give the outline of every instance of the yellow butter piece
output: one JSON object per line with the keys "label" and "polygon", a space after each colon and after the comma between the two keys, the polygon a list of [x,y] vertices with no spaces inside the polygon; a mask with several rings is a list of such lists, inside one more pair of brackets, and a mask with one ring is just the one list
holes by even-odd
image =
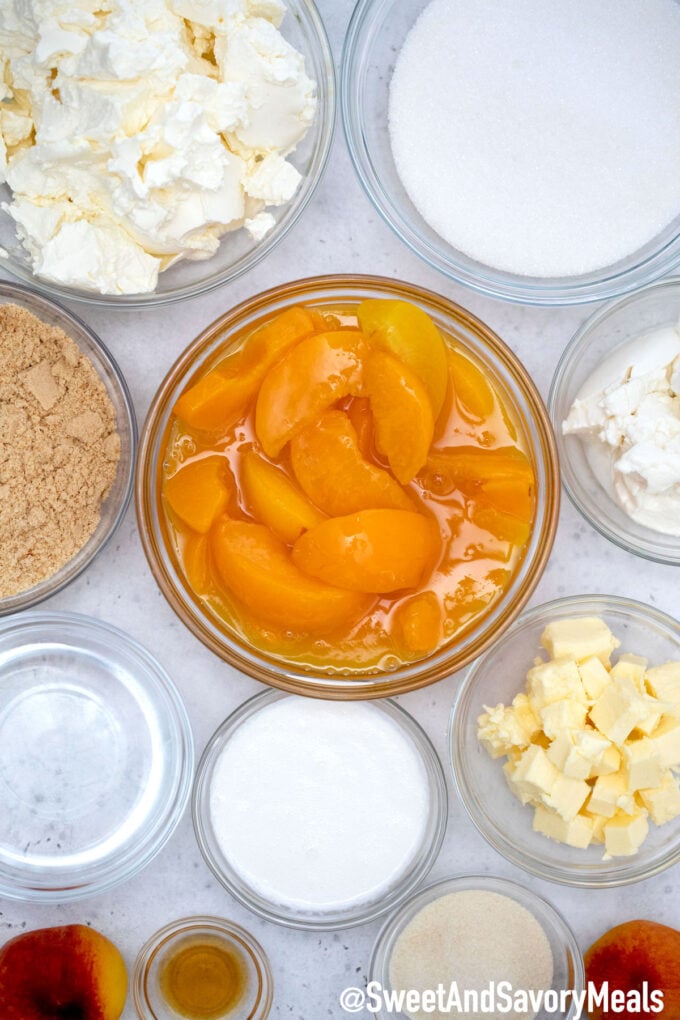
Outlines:
{"label": "yellow butter piece", "polygon": [[536,807],[534,812],[533,829],[554,840],[581,849],[587,848],[592,841],[594,826],[593,822],[584,815],[578,815],[570,821],[566,821],[553,811],[541,804]]}
{"label": "yellow butter piece", "polygon": [[656,788],[639,790],[639,796],[644,806],[655,824],[660,825],[672,820],[680,815],[680,791],[677,780],[668,769],[663,775],[661,781]]}
{"label": "yellow butter piece", "polygon": [[646,838],[649,830],[646,810],[640,810],[636,813],[631,815],[621,811],[617,812],[604,826],[605,854],[604,859],[619,856],[628,856],[635,854]]}
{"label": "yellow butter piece", "polygon": [[627,779],[628,790],[632,792],[645,788],[655,788],[662,782],[663,768],[658,750],[648,736],[643,738],[626,742],[622,749],[623,770]]}
{"label": "yellow butter piece", "polygon": [[593,656],[600,659],[605,666],[609,665],[610,655],[620,644],[604,621],[596,617],[585,617],[556,620],[548,625],[541,636],[541,643],[554,660],[568,655],[578,663]]}

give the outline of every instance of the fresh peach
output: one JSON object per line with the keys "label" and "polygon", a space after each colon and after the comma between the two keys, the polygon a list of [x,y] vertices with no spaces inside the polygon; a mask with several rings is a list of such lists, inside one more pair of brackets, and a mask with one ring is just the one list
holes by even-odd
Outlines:
{"label": "fresh peach", "polygon": [[65,1018],[76,1020],[118,1020],[122,1013],[127,995],[127,971],[120,952],[107,938],[92,928],[79,924],[41,929],[23,933],[7,942],[0,950],[0,1017],[4,1020],[61,1020]]}
{"label": "fresh peach", "polygon": [[[663,1020],[680,1020],[680,931],[650,920],[631,920],[615,927],[603,934],[585,953],[586,979],[598,989],[606,982],[609,987],[609,1011],[597,1006],[589,1012],[590,1020],[637,1020],[657,1014]],[[612,1009],[612,993],[616,990],[625,993],[625,1006],[623,1010]],[[648,997],[654,992],[663,993],[663,1011],[653,1009],[656,1003]]]}

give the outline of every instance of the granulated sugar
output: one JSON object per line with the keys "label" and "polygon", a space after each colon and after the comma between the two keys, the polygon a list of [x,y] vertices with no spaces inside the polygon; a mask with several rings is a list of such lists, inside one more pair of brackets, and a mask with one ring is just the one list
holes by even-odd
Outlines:
{"label": "granulated sugar", "polygon": [[[454,981],[463,1006],[466,992],[471,1003],[476,992],[481,1006],[481,993],[493,983],[496,989],[501,982],[507,982],[517,991],[545,991],[553,986],[553,956],[548,939],[542,927],[532,913],[512,898],[495,892],[471,889],[442,895],[421,909],[399,935],[392,952],[389,969],[390,987],[395,990],[414,990],[420,993],[437,989],[442,983],[447,992]],[[485,1012],[464,1009],[455,1015],[461,1020],[528,1020],[536,1014],[534,1010],[521,1014],[515,1011],[489,1012]],[[415,1020],[443,1020],[453,1014],[447,1011],[424,1009],[406,1013]]]}
{"label": "granulated sugar", "polygon": [[397,59],[390,90],[389,125],[395,164],[408,194],[425,220],[451,245],[485,264],[515,273],[542,277],[580,274],[610,265],[646,244],[680,213],[680,3],[672,0],[442,0],[433,0],[413,27]]}

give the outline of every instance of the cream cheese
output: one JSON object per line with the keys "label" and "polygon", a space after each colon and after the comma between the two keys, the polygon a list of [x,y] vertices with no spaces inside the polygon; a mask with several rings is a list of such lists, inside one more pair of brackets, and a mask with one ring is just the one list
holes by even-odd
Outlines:
{"label": "cream cheese", "polygon": [[574,402],[562,427],[563,433],[578,435],[586,444],[586,452],[595,475],[612,494],[629,516],[642,525],[669,535],[680,535],[680,325],[664,327],[643,334],[619,348],[596,369]]}
{"label": "cream cheese", "polygon": [[14,0],[0,9],[0,74],[4,101],[0,116],[0,180],[6,180],[14,195],[3,207],[12,216],[35,273],[53,282],[108,293],[148,292],[156,288],[158,272],[182,258],[205,259],[214,254],[224,233],[244,226],[258,242],[275,224],[274,216],[264,208],[288,203],[300,184],[300,174],[286,158],[305,134],[316,112],[315,86],[305,72],[304,59],[278,32],[286,8],[277,0],[159,0],[111,0],[106,4],[85,0],[76,6],[63,0]]}

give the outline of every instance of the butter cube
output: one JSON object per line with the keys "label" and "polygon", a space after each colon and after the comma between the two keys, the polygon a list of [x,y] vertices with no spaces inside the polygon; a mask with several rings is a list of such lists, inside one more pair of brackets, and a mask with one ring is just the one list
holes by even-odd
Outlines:
{"label": "butter cube", "polygon": [[513,708],[499,704],[494,707],[484,706],[486,712],[478,717],[478,737],[485,747],[492,758],[496,758],[508,753],[514,748],[528,746],[530,742],[530,735],[525,728],[522,721]]}
{"label": "butter cube", "polygon": [[649,715],[649,708],[646,697],[640,694],[631,679],[619,679],[611,682],[590,710],[590,718],[597,729],[615,744],[620,745],[625,741],[638,723]]}
{"label": "butter cube", "polygon": [[643,657],[624,652],[618,659],[616,664],[612,668],[610,673],[611,679],[631,679],[641,693],[646,693],[644,677],[647,664],[647,660]]}
{"label": "butter cube", "polygon": [[572,698],[564,698],[546,705],[540,712],[540,716],[544,733],[553,740],[562,732],[574,729],[581,729],[585,724],[587,707],[582,701],[578,701]]}
{"label": "butter cube", "polygon": [[584,781],[559,774],[549,793],[544,793],[541,798],[542,802],[548,807],[553,809],[564,821],[569,822],[575,818],[591,793],[590,786]]}
{"label": "butter cube", "polygon": [[638,792],[644,806],[648,811],[654,823],[660,825],[672,820],[680,815],[680,790],[677,785],[677,781],[668,769],[664,774],[661,781],[655,789],[643,789]]}
{"label": "butter cube", "polygon": [[621,766],[621,755],[617,748],[611,743],[607,748],[600,760],[591,767],[589,778],[595,778],[612,774],[618,772]]}
{"label": "butter cube", "polygon": [[590,814],[587,810],[581,813],[581,816],[587,819],[592,826],[592,833],[591,842],[594,844],[604,844],[604,826],[607,822],[607,818],[601,815]]}
{"label": "butter cube", "polygon": [[626,775],[621,771],[613,774],[598,777],[592,789],[591,795],[586,808],[590,814],[602,815],[607,818],[613,817],[619,809],[632,814],[637,810],[634,795],[628,788]]}
{"label": "butter cube", "polygon": [[658,726],[652,733],[650,738],[659,753],[661,764],[666,767],[670,767],[680,764],[680,719],[670,716],[663,716]]}
{"label": "butter cube", "polygon": [[[593,729],[588,728],[559,734],[552,742],[547,752],[548,757],[564,775],[583,780],[590,778],[593,766],[602,759],[608,748],[612,746],[607,739],[603,737]],[[613,771],[618,769],[618,765]]]}
{"label": "butter cube", "polygon": [[591,843],[593,831],[593,823],[583,815],[579,815],[570,821],[566,821],[543,805],[538,805],[535,809],[533,823],[533,830],[557,841],[581,849],[587,848]]}
{"label": "butter cube", "polygon": [[514,782],[514,776],[517,765],[517,761],[511,760],[507,760],[502,767],[506,780],[511,791],[520,801],[524,805],[536,802],[537,798],[528,793],[522,788]]}
{"label": "butter cube", "polygon": [[531,742],[541,731],[541,727],[539,719],[531,707],[527,694],[524,692],[520,692],[513,698],[512,705],[518,723],[526,733],[528,742]]}
{"label": "butter cube", "polygon": [[656,788],[662,780],[663,769],[658,751],[648,736],[640,739],[627,742],[622,749],[623,765],[627,780],[628,788],[631,792],[645,788]]}
{"label": "butter cube", "polygon": [[527,690],[529,702],[534,712],[539,715],[542,708],[549,704],[564,699],[573,699],[586,702],[586,696],[576,664],[573,660],[566,658],[539,664],[528,671],[527,678]]}
{"label": "butter cube", "polygon": [[531,745],[522,755],[517,763],[510,779],[512,789],[518,791],[518,796],[525,793],[529,798],[542,799],[544,794],[549,794],[560,775],[557,769],[549,760],[544,749],[536,745]]}
{"label": "butter cube", "polygon": [[653,698],[647,698],[650,710],[648,715],[637,723],[635,729],[645,736],[649,736],[658,726],[664,713],[668,711],[671,706],[667,703],[660,702]]}
{"label": "butter cube", "polygon": [[554,621],[546,627],[540,639],[543,646],[554,659],[569,656],[579,663],[593,656],[599,658],[604,665],[608,666],[611,653],[620,644],[603,620],[595,617],[585,617]]}
{"label": "butter cube", "polygon": [[610,682],[610,675],[600,659],[595,656],[591,656],[578,664],[578,669],[581,680],[587,696],[592,701],[596,701]]}
{"label": "butter cube", "polygon": [[669,662],[663,665],[650,668],[646,671],[645,679],[649,692],[660,700],[672,703],[676,710],[680,711],[680,662]]}
{"label": "butter cube", "polygon": [[616,856],[629,856],[636,853],[648,834],[649,828],[646,811],[640,810],[636,814],[630,815],[620,811],[604,825],[605,851],[605,859]]}

